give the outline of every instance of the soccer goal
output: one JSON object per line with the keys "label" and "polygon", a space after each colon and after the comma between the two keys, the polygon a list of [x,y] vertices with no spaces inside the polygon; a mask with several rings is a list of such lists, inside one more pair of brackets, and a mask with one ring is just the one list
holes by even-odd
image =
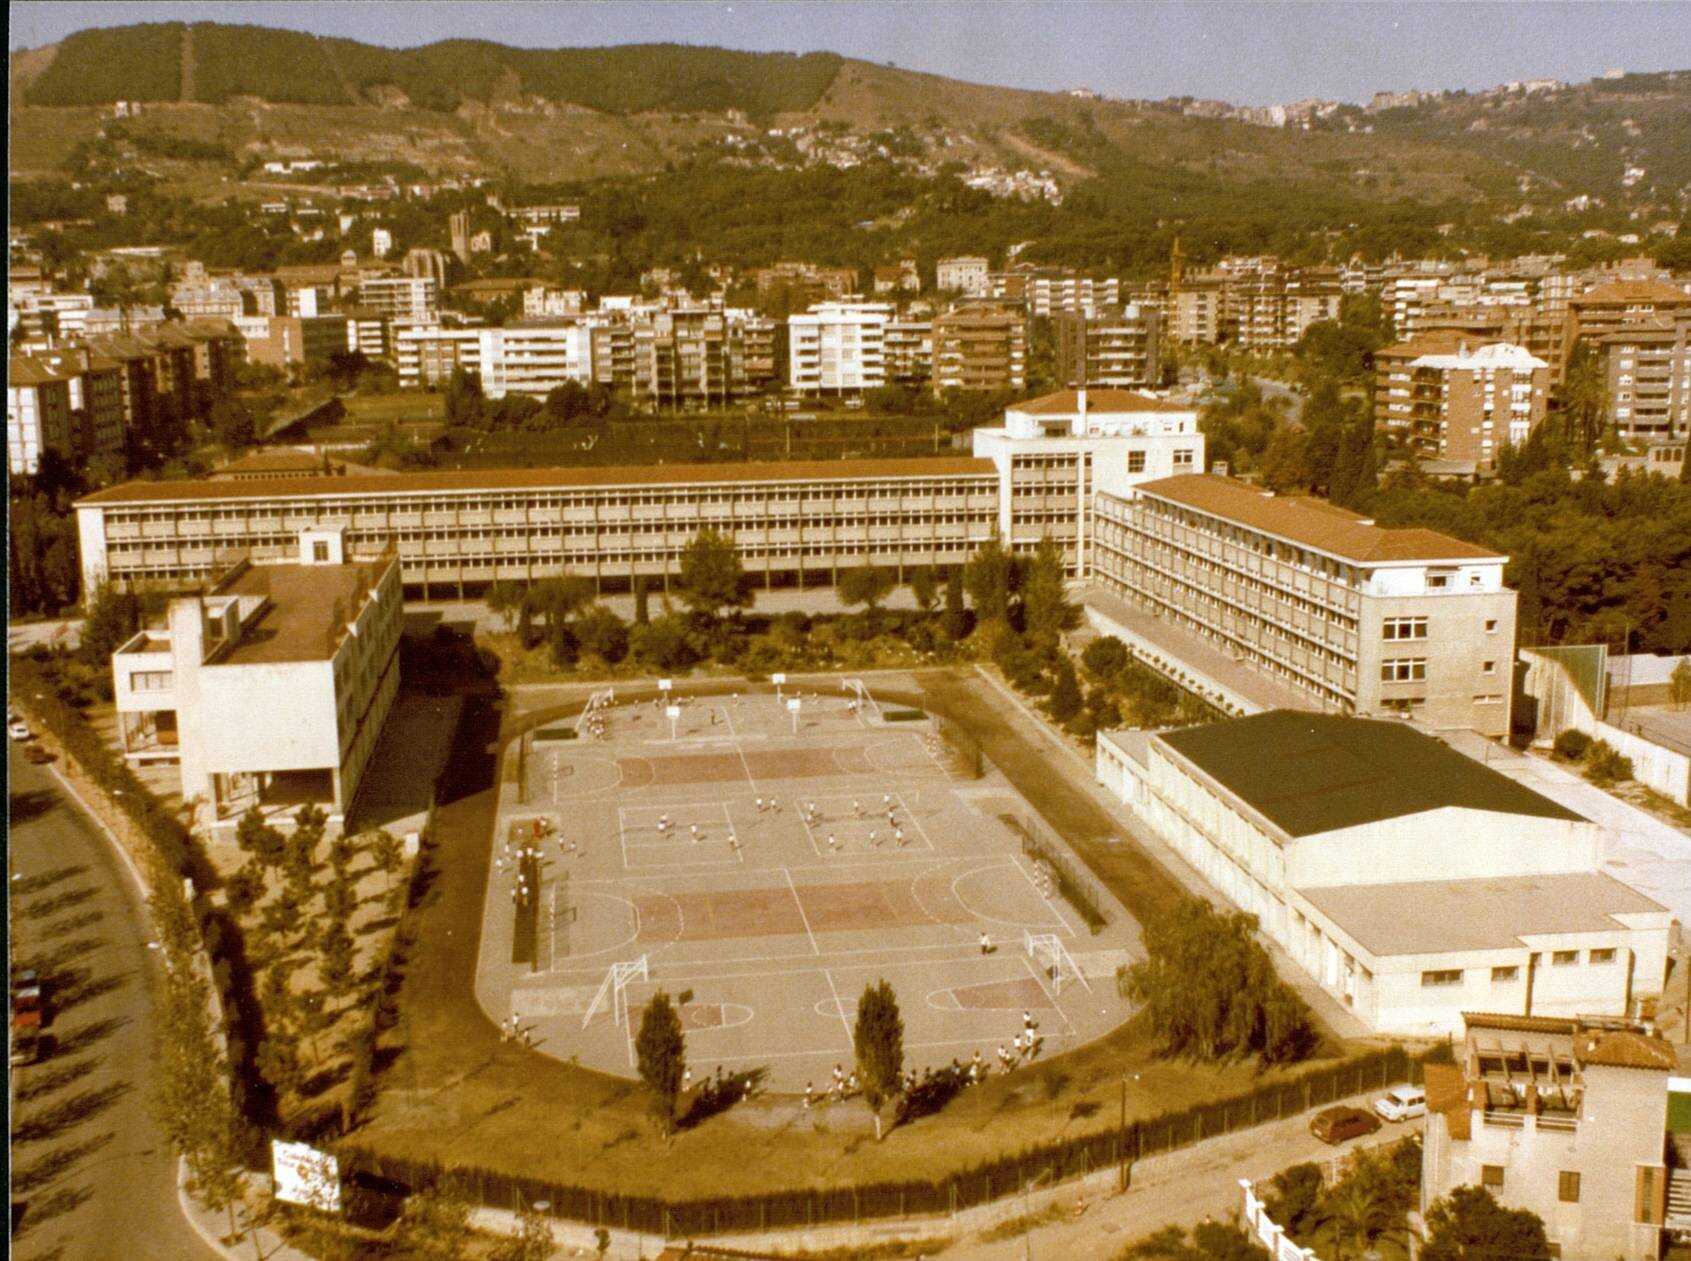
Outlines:
{"label": "soccer goal", "polygon": [[627,987],[635,980],[648,981],[648,956],[642,955],[638,960],[613,963],[588,1008],[583,1021],[583,1029],[587,1028],[598,1011],[609,1003],[615,1025],[626,1028],[628,1017]]}
{"label": "soccer goal", "polygon": [[852,678],[843,681],[844,691],[857,703],[860,713],[866,716],[872,711],[877,720],[883,717],[879,703],[875,701],[862,679]]}
{"label": "soccer goal", "polygon": [[609,709],[614,702],[614,689],[607,688],[593,691],[574,726],[578,737],[583,736],[586,732],[587,725],[598,712]]}
{"label": "soccer goal", "polygon": [[1060,994],[1067,985],[1077,982],[1089,991],[1090,986],[1081,970],[1058,936],[1054,934],[1034,934],[1024,930],[1024,946],[1035,968],[1052,982],[1054,992]]}

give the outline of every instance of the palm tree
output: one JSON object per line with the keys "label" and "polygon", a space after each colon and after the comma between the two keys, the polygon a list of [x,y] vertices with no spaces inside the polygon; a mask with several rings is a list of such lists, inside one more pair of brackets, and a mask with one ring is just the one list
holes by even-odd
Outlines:
{"label": "palm tree", "polygon": [[1322,1201],[1323,1218],[1334,1228],[1335,1258],[1340,1261],[1348,1254],[1348,1244],[1357,1243],[1359,1256],[1385,1224],[1384,1207],[1378,1180],[1355,1173],[1339,1183]]}

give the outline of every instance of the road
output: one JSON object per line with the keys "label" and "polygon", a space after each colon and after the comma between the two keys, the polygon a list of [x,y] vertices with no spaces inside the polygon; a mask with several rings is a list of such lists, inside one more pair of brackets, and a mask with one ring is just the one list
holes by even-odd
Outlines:
{"label": "road", "polygon": [[173,1157],[148,1112],[152,960],[139,897],[109,843],[45,769],[24,762],[15,743],[9,743],[10,806],[9,886],[15,961],[52,978],[51,1047],[45,1061],[15,1071],[12,1133],[13,1257],[26,1261],[121,1258],[125,1261],[213,1261],[217,1257],[190,1228],[179,1209]]}

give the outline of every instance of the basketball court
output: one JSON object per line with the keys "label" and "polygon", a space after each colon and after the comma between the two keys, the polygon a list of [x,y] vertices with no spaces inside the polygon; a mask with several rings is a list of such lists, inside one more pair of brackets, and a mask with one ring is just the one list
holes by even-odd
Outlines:
{"label": "basketball court", "polygon": [[[633,1039],[644,1006],[659,988],[681,1004],[693,1077],[764,1068],[775,1091],[825,1090],[838,1063],[851,1072],[855,1004],[868,984],[889,981],[903,1013],[907,1068],[996,1059],[1032,1016],[1041,1036],[1040,1059],[1100,1036],[1130,1014],[1115,990],[1114,971],[1137,951],[1137,928],[1117,905],[1104,932],[1092,936],[999,817],[1028,807],[990,766],[976,779],[946,745],[931,719],[889,715],[862,689],[854,694],[753,694],[668,703],[619,704],[606,692],[583,718],[531,733],[505,755],[520,765],[520,783],[504,783],[477,978],[478,997],[493,1020],[519,1029],[540,1052],[620,1075],[634,1075]],[[541,850],[538,881],[521,857],[525,845]]]}

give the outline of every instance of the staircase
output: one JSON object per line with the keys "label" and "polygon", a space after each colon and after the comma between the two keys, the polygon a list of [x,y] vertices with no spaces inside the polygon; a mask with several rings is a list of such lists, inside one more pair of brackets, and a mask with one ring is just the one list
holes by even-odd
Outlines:
{"label": "staircase", "polygon": [[1691,1230],[1691,1169],[1681,1167],[1670,1169],[1667,1194],[1665,1226],[1671,1230]]}

